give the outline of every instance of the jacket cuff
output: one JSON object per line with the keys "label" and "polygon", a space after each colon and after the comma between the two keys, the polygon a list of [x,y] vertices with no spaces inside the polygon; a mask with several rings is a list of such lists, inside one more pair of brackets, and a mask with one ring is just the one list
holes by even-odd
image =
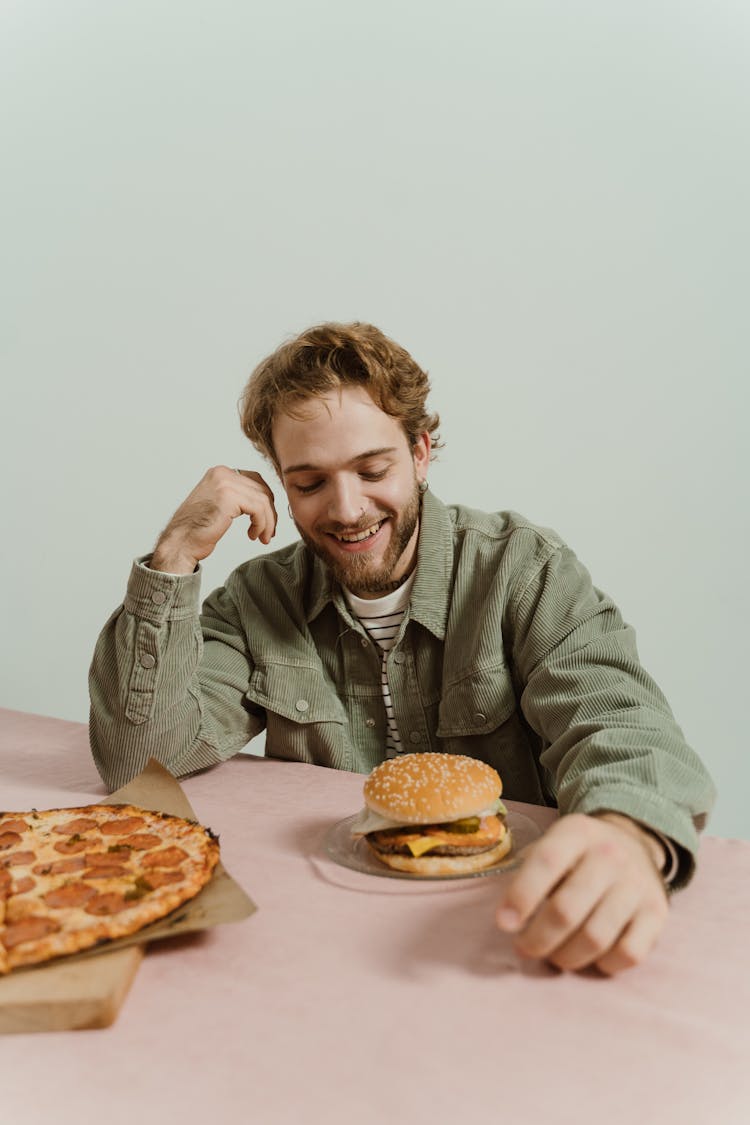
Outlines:
{"label": "jacket cuff", "polygon": [[201,572],[199,566],[192,575],[174,575],[149,569],[147,565],[152,555],[146,555],[133,561],[124,602],[125,609],[135,616],[158,625],[169,620],[174,621],[196,616],[199,611]]}

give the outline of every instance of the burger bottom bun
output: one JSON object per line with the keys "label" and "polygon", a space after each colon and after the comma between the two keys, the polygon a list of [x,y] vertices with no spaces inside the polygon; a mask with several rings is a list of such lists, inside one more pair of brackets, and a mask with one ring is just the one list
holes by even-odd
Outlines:
{"label": "burger bottom bun", "polygon": [[381,853],[367,841],[371,850],[384,865],[399,871],[428,876],[441,876],[467,874],[482,870],[494,865],[508,854],[512,846],[511,830],[506,827],[506,833],[500,843],[493,848],[473,855],[451,856],[436,856],[426,855],[418,857],[389,853]]}

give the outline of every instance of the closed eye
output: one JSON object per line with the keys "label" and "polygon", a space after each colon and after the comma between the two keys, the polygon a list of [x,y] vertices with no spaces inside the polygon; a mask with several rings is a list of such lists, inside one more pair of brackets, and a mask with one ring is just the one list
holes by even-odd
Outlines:
{"label": "closed eye", "polygon": [[320,488],[322,482],[320,481],[307,485],[295,485],[295,490],[302,494],[311,494]]}
{"label": "closed eye", "polygon": [[[370,482],[375,482],[384,478],[389,470],[389,466],[383,469],[375,471],[368,471],[360,470],[359,475],[361,479]],[[308,495],[313,493],[320,489],[324,482],[321,480],[304,485],[295,485],[295,491],[303,495]]]}
{"label": "closed eye", "polygon": [[384,469],[376,472],[370,472],[360,471],[359,476],[366,481],[377,481],[383,479],[388,470]]}

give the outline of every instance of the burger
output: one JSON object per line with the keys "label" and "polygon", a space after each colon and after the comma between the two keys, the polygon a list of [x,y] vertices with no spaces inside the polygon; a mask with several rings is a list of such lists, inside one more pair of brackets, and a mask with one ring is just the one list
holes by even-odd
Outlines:
{"label": "burger", "polygon": [[484,762],[465,756],[436,753],[417,753],[386,760],[375,768],[364,783],[365,807],[352,823],[353,836],[363,838],[379,861],[395,870],[422,875],[441,876],[472,873],[494,865],[511,851],[511,833],[504,820],[507,812],[501,800],[502,782],[497,772]]}

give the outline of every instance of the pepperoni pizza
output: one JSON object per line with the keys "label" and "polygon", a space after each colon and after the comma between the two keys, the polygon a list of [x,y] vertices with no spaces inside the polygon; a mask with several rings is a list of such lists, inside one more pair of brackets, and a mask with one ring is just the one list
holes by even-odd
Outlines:
{"label": "pepperoni pizza", "polygon": [[190,820],[125,805],[92,805],[78,808],[0,814],[0,973],[90,948],[96,944],[135,933],[195,896],[210,878],[219,856],[218,840],[209,830]]}

